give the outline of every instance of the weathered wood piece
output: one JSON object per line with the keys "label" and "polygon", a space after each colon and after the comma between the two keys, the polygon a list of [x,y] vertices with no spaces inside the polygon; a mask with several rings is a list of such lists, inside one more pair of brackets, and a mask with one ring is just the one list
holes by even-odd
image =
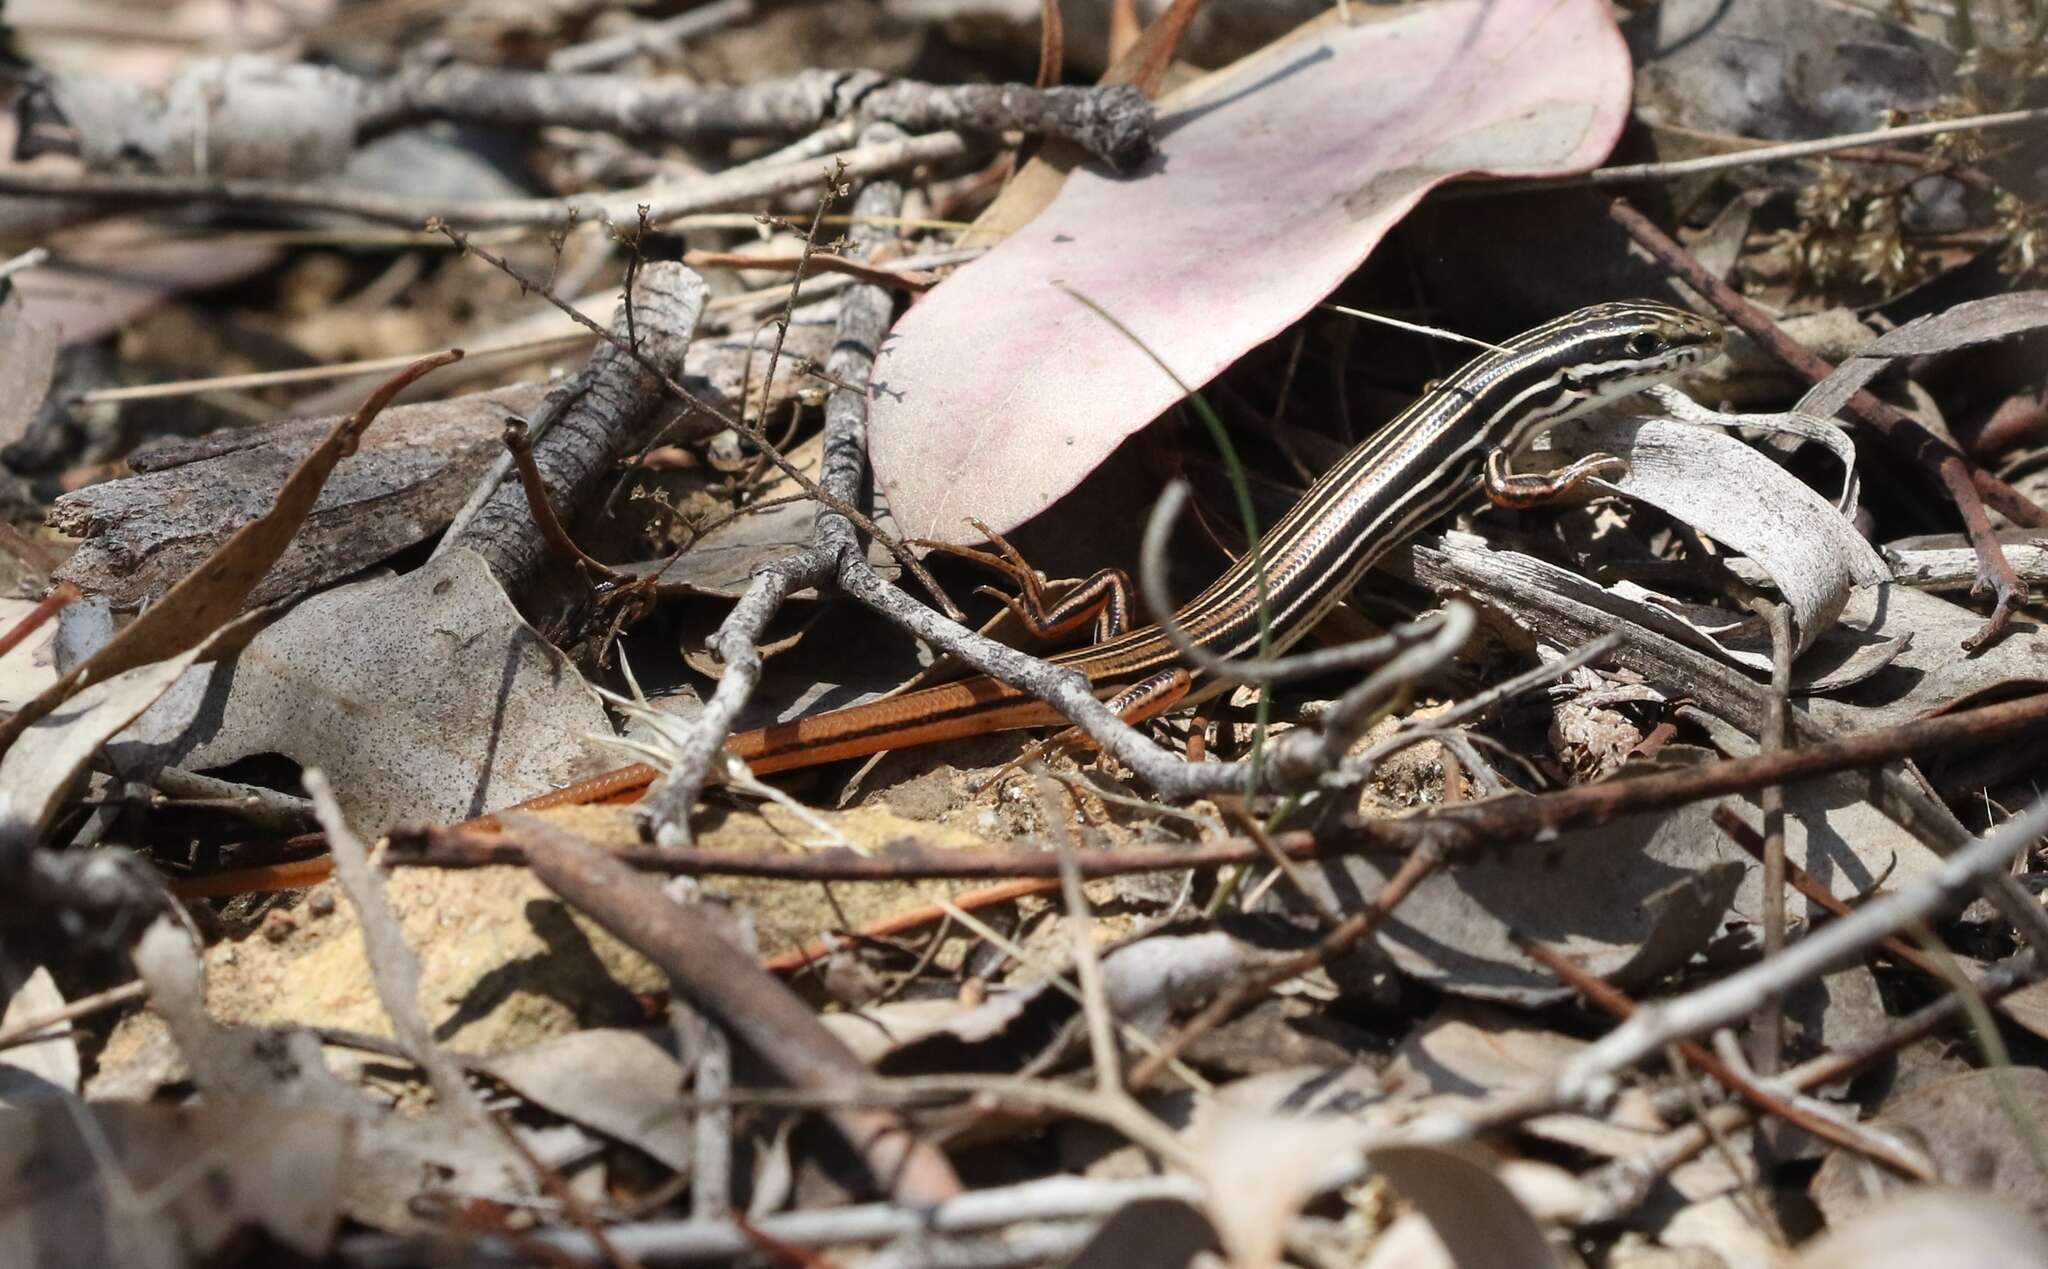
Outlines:
{"label": "weathered wood piece", "polygon": [[[333,424],[333,416],[216,432],[154,445],[130,459],[135,475],[66,494],[50,511],[51,526],[85,540],[58,575],[128,611],[163,593],[239,525],[267,510],[284,476]],[[252,603],[270,602],[341,579],[441,531],[498,454],[507,414],[528,415],[540,405],[546,385],[525,384],[434,402],[391,407],[365,434],[360,451],[337,469],[300,536],[253,595]],[[692,343],[681,383],[702,398],[736,411],[743,381],[757,415],[772,330]],[[791,327],[789,347],[767,396],[782,400],[804,381],[789,352],[820,359],[829,345],[831,324],[800,323]],[[677,440],[703,435],[701,426],[677,430]],[[754,367],[750,380],[744,368],[750,350]]]}

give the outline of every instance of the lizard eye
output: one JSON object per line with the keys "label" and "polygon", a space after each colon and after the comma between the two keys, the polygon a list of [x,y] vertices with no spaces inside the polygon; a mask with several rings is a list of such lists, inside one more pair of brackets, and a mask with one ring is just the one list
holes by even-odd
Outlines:
{"label": "lizard eye", "polygon": [[1647,332],[1632,335],[1628,340],[1626,346],[1629,353],[1635,356],[1647,358],[1657,351],[1659,344],[1655,336]]}

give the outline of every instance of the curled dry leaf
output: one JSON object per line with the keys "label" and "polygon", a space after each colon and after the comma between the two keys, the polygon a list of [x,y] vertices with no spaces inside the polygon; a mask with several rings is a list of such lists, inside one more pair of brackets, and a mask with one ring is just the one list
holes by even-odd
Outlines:
{"label": "curled dry leaf", "polygon": [[[970,514],[1005,532],[1074,487],[1122,441],[1179,399],[1183,388],[1153,358],[1195,387],[1298,318],[1356,268],[1387,230],[1433,186],[1469,171],[1532,175],[1573,171],[1594,164],[1610,147],[1628,107],[1628,63],[1606,6],[1587,0],[1453,0],[1392,10],[1353,6],[1348,27],[1334,15],[1163,102],[1158,155],[1137,178],[1118,182],[1088,168],[1076,170],[1044,213],[931,292],[897,325],[876,369],[870,428],[876,479],[909,535],[964,541]],[[1074,297],[1098,304],[1145,346],[1118,332]]]}
{"label": "curled dry leaf", "polygon": [[[1494,595],[1545,593],[1585,606],[1625,629],[1636,629],[1696,648],[1706,647],[1731,661],[1738,660],[1714,635],[1743,628],[1741,620],[1722,608],[1683,604],[1625,580],[1606,587],[1572,570],[1521,552],[1492,549],[1474,535],[1451,531],[1433,545],[1449,556],[1456,571],[1473,574]],[[1915,636],[1911,627],[1890,623],[1875,627],[1869,617],[1891,611],[1887,599],[1894,587],[1853,588],[1844,602],[1843,619],[1836,629],[1821,636],[1794,668],[1794,691],[1811,693],[1847,687],[1875,675],[1903,654]],[[1536,638],[1552,646],[1569,646],[1572,641],[1540,627],[1531,629]],[[1498,608],[1500,618],[1526,624],[1530,617],[1512,606]],[[1753,647],[1739,660],[1751,674],[1759,671]]]}
{"label": "curled dry leaf", "polygon": [[1956,304],[1937,313],[1917,318],[1879,337],[1858,352],[1857,357],[1886,358],[1933,355],[1971,347],[2048,327],[2048,291],[2034,290],[1992,296]]}
{"label": "curled dry leaf", "polygon": [[1531,1206],[1541,1201],[1553,1218],[1568,1217],[1583,1190],[1569,1174],[1550,1166],[1525,1162],[1502,1165],[1470,1146],[1412,1144],[1383,1146],[1369,1152],[1370,1161],[1417,1210],[1394,1223],[1365,1262],[1366,1269],[1475,1269],[1479,1266],[1517,1266],[1529,1269],[1561,1269],[1565,1262],[1552,1247]]}
{"label": "curled dry leaf", "polygon": [[1905,324],[1859,349],[1854,357],[1842,361],[1826,379],[1810,388],[1796,408],[1801,412],[1831,417],[1895,360],[1904,357],[1945,353],[2048,327],[2048,291],[2030,291],[1969,301]]}
{"label": "curled dry leaf", "polygon": [[[1797,654],[1805,651],[1836,622],[1854,588],[1890,581],[1890,569],[1840,510],[1780,465],[1719,428],[1768,426],[1823,440],[1838,457],[1853,458],[1853,449],[1839,428],[1817,417],[1724,415],[1694,407],[1672,393],[1664,401],[1680,410],[1679,420],[1631,418],[1593,420],[1567,426],[1568,436],[1557,439],[1573,452],[1608,452],[1628,460],[1629,470],[1614,485],[1627,496],[1653,505],[1756,563],[1793,608]],[[1632,585],[1617,589],[1668,611],[1700,642],[1748,668],[1768,675],[1772,661],[1768,634],[1759,618],[1722,613],[1698,621],[1688,617],[1698,610]],[[1855,483],[1852,476],[1841,498],[1853,514]]]}

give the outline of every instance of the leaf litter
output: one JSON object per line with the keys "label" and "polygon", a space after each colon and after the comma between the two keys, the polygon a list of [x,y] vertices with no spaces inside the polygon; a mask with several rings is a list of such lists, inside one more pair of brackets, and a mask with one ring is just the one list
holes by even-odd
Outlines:
{"label": "leaf litter", "polygon": [[[873,1264],[1434,1264],[1893,1263],[1931,1238],[1974,1263],[2035,1263],[2043,1240],[2038,840],[2042,728],[2040,444],[2039,129],[2038,37],[1982,12],[1942,22],[1838,4],[1661,5],[1616,24],[1597,4],[1342,6],[1216,59],[1231,6],[1181,3],[1140,36],[1105,2],[1061,6],[1097,86],[1002,90],[905,78],[942,64],[997,85],[1059,60],[1011,17],[982,28],[893,5],[908,37],[827,39],[837,9],[434,15],[438,70],[374,24],[327,31],[350,54],[208,60],[226,34],[197,0],[167,9],[191,55],[85,60],[35,34],[50,77],[16,101],[22,153],[2,171],[34,255],[1,266],[9,372],[7,623],[46,624],[0,668],[14,712],[0,727],[0,1096],[12,1150],[0,1259],[35,1264],[434,1263],[445,1255],[617,1264],[830,1254]],[[921,566],[899,539],[1004,534],[1049,572],[1135,567],[1143,516],[1169,473],[1245,478],[1259,521],[1471,350],[1352,323],[1326,300],[1496,341],[1580,303],[1653,292],[1752,326],[1696,379],[1543,435],[1517,471],[1608,453],[1625,460],[1564,501],[1425,524],[1318,634],[1423,646],[1438,603],[1478,630],[1464,645],[1169,715],[1152,734],[1268,782],[1178,798],[1135,756],[1024,752],[1064,782],[1011,778],[1020,743],[994,737],[760,782],[720,768],[675,850],[619,801],[651,777],[600,779],[660,733],[801,714],[955,676],[972,647],[903,617],[882,589]],[[1629,255],[1627,217],[1544,181],[1616,162],[1627,155],[1729,162],[1632,175],[1624,187],[1736,301]],[[514,532],[548,567],[512,586],[446,529],[498,468],[522,495]],[[1245,545],[1236,509],[1205,495],[1200,524],[1171,543],[1172,593],[1192,594]],[[1903,122],[1995,115],[1985,127],[1763,163],[1757,145],[1863,129],[1881,111]],[[491,350],[452,375],[358,386],[414,358],[338,358],[460,342]],[[1320,729],[1357,742],[1291,787],[1268,758]],[[521,473],[498,450],[511,417],[573,420]],[[489,178],[305,183],[309,172],[405,172],[435,155]],[[554,444],[607,455],[596,496],[566,497]],[[1022,580],[932,553],[938,590]],[[782,285],[753,266],[817,254],[848,263]],[[1227,452],[1182,418],[1183,383],[1225,422]],[[659,306],[678,284],[704,301],[695,341]],[[1813,366],[1739,305],[1746,295],[1833,366]],[[621,309],[600,343],[549,306]],[[969,620],[1008,640],[1021,623],[979,596]],[[1097,127],[1151,158],[1114,174]],[[789,76],[820,46],[860,69]],[[367,137],[352,103],[403,100]],[[650,694],[661,730],[605,707]],[[1854,954],[1801,959],[1840,929]],[[434,98],[437,73],[489,90]],[[1514,231],[1446,252],[1479,223]]]}

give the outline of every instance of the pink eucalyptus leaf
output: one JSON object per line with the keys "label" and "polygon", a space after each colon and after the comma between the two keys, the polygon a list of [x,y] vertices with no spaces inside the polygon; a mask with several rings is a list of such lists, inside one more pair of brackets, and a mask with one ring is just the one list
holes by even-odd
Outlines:
{"label": "pink eucalyptus leaf", "polygon": [[1163,102],[1158,156],[1138,176],[1120,181],[1079,168],[1040,216],[930,293],[897,326],[876,371],[870,442],[876,476],[906,534],[957,541],[973,540],[969,515],[1007,531],[1071,490],[1121,442],[1178,400],[1182,391],[1149,354],[1074,298],[1085,295],[1128,328],[1193,388],[1299,318],[1352,272],[1394,224],[1435,184],[1471,172],[1523,176],[1571,173],[1595,165],[1609,150],[1629,109],[1630,63],[1604,0],[1440,0],[1389,10],[1353,4],[1354,25],[1325,19]]}

